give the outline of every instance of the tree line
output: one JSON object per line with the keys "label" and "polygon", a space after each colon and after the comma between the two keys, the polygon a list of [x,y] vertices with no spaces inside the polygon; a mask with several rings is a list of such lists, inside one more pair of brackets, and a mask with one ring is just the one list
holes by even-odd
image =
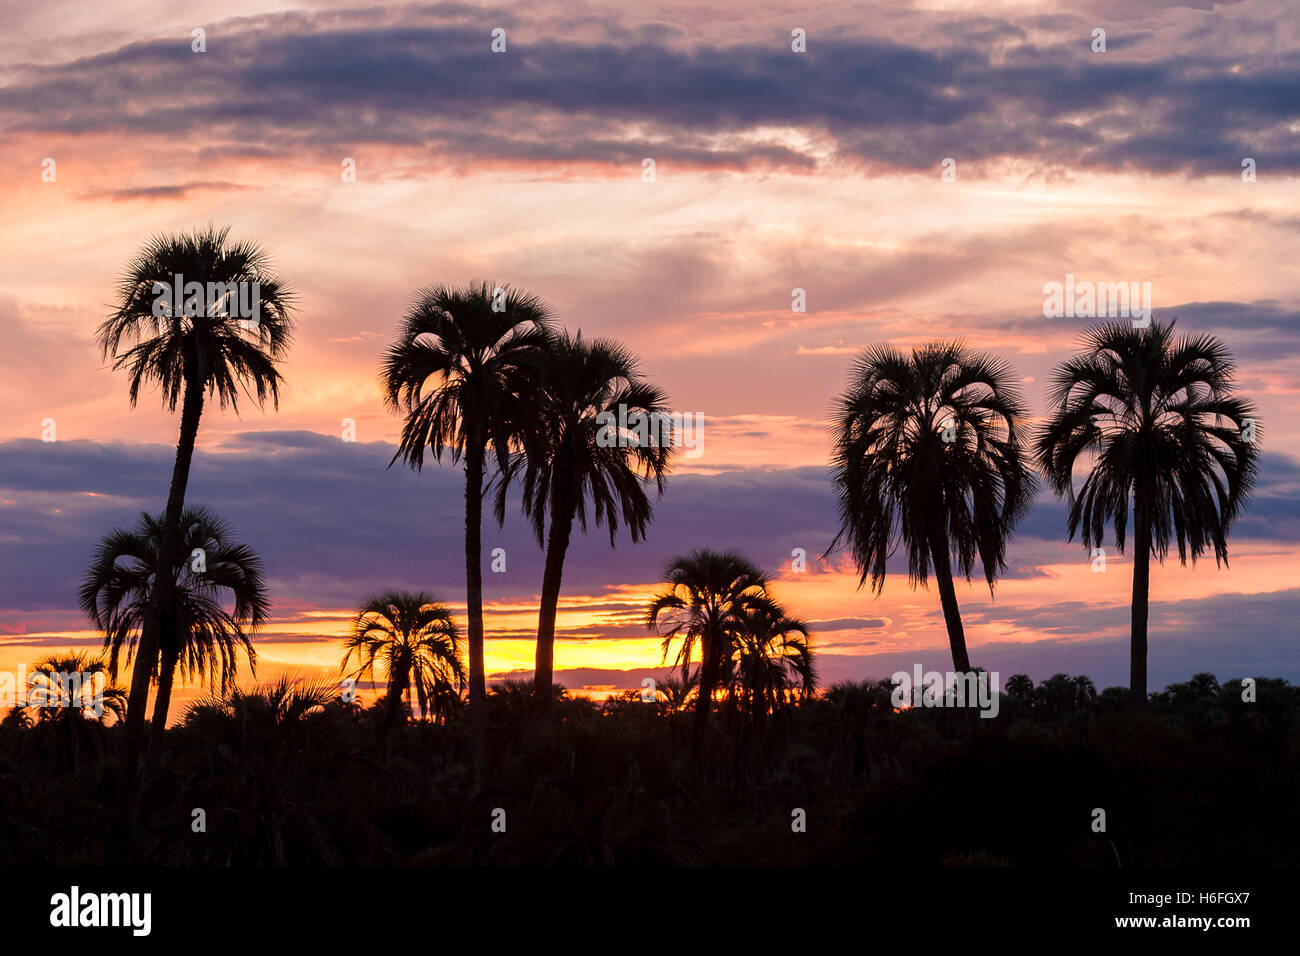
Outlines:
{"label": "tree line", "polygon": [[[1140,327],[1107,321],[1085,331],[1081,350],[1055,369],[1046,418],[1034,424],[1009,363],[956,341],[927,343],[907,351],[880,344],[859,354],[833,407],[831,476],[841,524],[824,557],[846,549],[859,573],[859,587],[882,590],[890,556],[905,552],[911,586],[936,580],[955,671],[972,670],[953,580],[980,570],[991,592],[1007,567],[1007,546],[1043,480],[1068,506],[1066,537],[1100,548],[1108,528],[1123,553],[1132,513],[1131,694],[1145,700],[1150,560],[1164,561],[1174,544],[1183,563],[1211,551],[1224,564],[1230,528],[1248,500],[1257,470],[1259,420],[1252,404],[1237,394],[1231,353],[1214,335],[1176,333],[1173,320]],[[623,345],[559,328],[545,302],[522,290],[486,283],[437,285],[418,290],[379,366],[382,400],[403,422],[392,466],[449,462],[465,472],[466,640],[446,604],[426,592],[387,591],[361,599],[343,649],[342,671],[371,680],[380,662],[387,680],[381,734],[401,718],[403,697],[438,719],[458,710],[465,690],[473,764],[481,769],[487,738],[481,538],[484,505],[504,524],[510,488],[518,489],[524,515],[544,552],[532,698],[543,713],[554,707],[554,637],[564,565],[574,528],[604,527],[613,547],[621,528],[634,543],[644,538],[674,465],[672,442],[598,439],[619,407],[663,416],[669,401]],[[185,502],[192,458],[204,410],[238,408],[239,397],[278,407],[282,363],[296,327],[295,293],[256,243],[232,240],[227,228],[151,238],[123,271],[114,311],[96,333],[102,354],[127,375],[132,407],[144,386],[157,387],[169,412],[180,407],[179,434],[166,508],[102,539],[81,589],[80,604],[103,636],[109,672],[135,658],[126,707],[119,800],[131,810],[145,738],[149,687],[156,686],[152,726],[162,732],[176,671],[231,692],[240,652],[255,665],[252,636],[268,619],[270,605],[260,560],[217,515]],[[811,696],[819,686],[808,625],[775,599],[770,577],[742,553],[701,549],[670,562],[644,619],[681,675],[674,693],[694,693],[693,748],[697,751],[720,688],[756,718]],[[158,308],[154,289],[179,275],[226,288],[256,287],[256,323],[222,299]]]}

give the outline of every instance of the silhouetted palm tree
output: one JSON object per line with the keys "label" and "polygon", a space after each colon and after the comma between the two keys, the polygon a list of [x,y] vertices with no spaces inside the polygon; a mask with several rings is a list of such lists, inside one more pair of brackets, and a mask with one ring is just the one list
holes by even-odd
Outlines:
{"label": "silhouetted palm tree", "polygon": [[817,675],[806,622],[789,616],[784,607],[773,601],[758,602],[742,613],[735,646],[730,657],[724,663],[724,674],[720,682],[740,701],[751,721],[761,721],[765,715],[797,700],[808,701],[817,686]]}
{"label": "silhouetted palm tree", "polygon": [[[1257,448],[1247,437],[1259,428],[1252,403],[1234,396],[1234,367],[1226,346],[1214,335],[1174,336],[1174,322],[1153,321],[1143,330],[1124,323],[1104,323],[1084,333],[1084,350],[1056,369],[1050,396],[1055,409],[1036,437],[1036,455],[1054,490],[1069,501],[1068,533],[1071,540],[1080,530],[1085,549],[1101,548],[1106,524],[1113,525],[1117,549],[1124,551],[1130,506],[1134,525],[1130,692],[1141,701],[1147,697],[1147,636],[1150,556],[1163,562],[1172,540],[1177,542],[1180,562],[1194,561],[1212,546],[1217,563],[1226,564],[1228,531],[1250,494],[1257,468]],[[1072,481],[1077,461],[1085,455],[1091,459],[1088,474],[1077,492]]]}
{"label": "silhouetted palm tree", "polygon": [[[284,675],[270,683],[257,685],[247,690],[234,686],[225,694],[210,693],[189,705],[182,720],[188,727],[210,722],[225,722],[242,728],[241,736],[272,733],[278,729],[297,724],[310,714],[318,712],[338,697],[338,691],[332,682],[319,679],[307,679]],[[211,730],[208,735],[215,738],[220,734]]]}
{"label": "silhouetted palm tree", "polygon": [[[261,560],[251,548],[233,541],[233,530],[227,522],[201,505],[184,508],[181,518],[181,553],[190,557],[174,567],[174,583],[163,617],[159,654],[140,668],[158,682],[152,724],[160,732],[166,725],[173,682],[178,669],[185,678],[206,680],[226,692],[232,686],[238,670],[237,653],[242,647],[255,674],[257,657],[250,637],[266,621],[270,608]],[[142,513],[133,529],[115,529],[102,537],[79,591],[80,606],[103,635],[110,677],[116,680],[122,649],[131,661],[143,629],[164,534],[161,518]]]}
{"label": "silhouetted palm tree", "polygon": [[684,677],[667,676],[656,681],[656,698],[660,698],[668,711],[676,713],[685,710],[690,695],[698,687],[698,670]]}
{"label": "silhouetted palm tree", "polygon": [[74,652],[63,655],[49,655],[34,663],[27,702],[35,709],[38,720],[51,722],[89,720],[92,713],[96,722],[106,724],[112,719],[120,720],[125,712],[125,693],[120,689],[109,685],[108,669],[104,661],[90,658],[83,652]]}
{"label": "silhouetted palm tree", "polygon": [[653,483],[660,496],[670,467],[673,437],[669,428],[661,432],[651,427],[646,445],[609,423],[640,412],[649,423],[666,414],[664,393],[640,379],[636,358],[619,344],[604,340],[585,342],[580,334],[563,333],[554,340],[542,369],[546,404],[535,412],[524,453],[516,454],[497,485],[496,518],[503,522],[508,486],[520,473],[524,510],[530,517],[539,543],[545,543],[546,553],[540,601],[534,685],[536,698],[548,710],[552,703],[555,623],[564,565],[575,516],[585,534],[589,499],[595,524],[607,526],[612,548],[621,518],[634,542],[643,538],[654,511],[645,486]]}
{"label": "silhouetted palm tree", "polygon": [[402,697],[410,699],[412,687],[421,716],[449,714],[459,700],[466,679],[458,630],[448,606],[436,602],[428,593],[391,590],[367,597],[359,606],[350,637],[345,640],[341,670],[345,672],[353,655],[357,655],[357,666],[350,676],[357,680],[373,678],[376,659],[382,660],[388,680],[384,714],[380,726],[380,736],[386,736],[403,712]]}
{"label": "silhouetted palm tree", "polygon": [[396,456],[419,471],[428,447],[439,462],[447,450],[453,463],[465,459],[465,554],[467,589],[470,725],[476,769],[482,768],[486,744],[484,641],[482,605],[481,526],[485,463],[489,447],[495,452],[499,468],[504,471],[540,401],[539,365],[550,339],[548,308],[538,299],[521,291],[482,284],[458,288],[439,286],[421,291],[384,358],[381,380],[387,404],[406,415]]}
{"label": "silhouetted palm tree", "polygon": [[775,609],[768,591],[768,578],[756,565],[735,551],[717,552],[705,549],[674,560],[665,569],[664,576],[669,588],[654,598],[647,612],[646,623],[651,630],[663,635],[662,652],[665,661],[674,642],[682,642],[674,666],[679,667],[684,681],[690,678],[692,658],[699,652],[699,687],[693,724],[693,747],[698,757],[713,700],[725,662],[729,659],[751,614]]}
{"label": "silhouetted palm tree", "polygon": [[[229,229],[211,227],[191,234],[153,237],[129,264],[119,283],[116,311],[98,328],[97,339],[105,357],[114,358],[114,368],[128,370],[130,403],[134,407],[142,385],[156,382],[169,412],[181,403],[180,433],[163,523],[160,563],[140,633],[138,657],[151,662],[158,653],[162,610],[169,605],[179,554],[180,522],[196,438],[206,398],[215,396],[221,408],[237,409],[238,392],[253,395],[260,408],[268,398],[277,405],[280,374],[275,366],[288,350],[293,324],[290,312],[292,294],[282,279],[269,271],[267,253],[254,243],[229,241]],[[139,668],[132,675],[120,779],[123,795],[132,787],[143,737],[151,668]],[[174,302],[164,297],[177,281],[204,285],[204,294]],[[123,342],[136,343],[122,351]]]}
{"label": "silhouetted palm tree", "polygon": [[1076,694],[1076,705],[1080,707],[1088,706],[1096,701],[1098,694],[1095,685],[1090,678],[1085,675],[1077,675],[1072,679]]}
{"label": "silhouetted palm tree", "polygon": [[883,589],[887,558],[901,543],[908,555],[909,583],[925,585],[932,569],[937,580],[954,666],[959,673],[971,670],[953,579],[953,563],[969,581],[978,558],[992,594],[997,575],[1005,568],[1006,545],[1015,525],[1033,499],[1036,481],[1021,452],[1026,412],[1010,366],[998,358],[973,352],[960,343],[931,343],[905,354],[889,346],[872,347],[857,357],[846,392],[836,401],[833,475],[842,525],[827,553],[846,540],[861,575],[859,587],[869,581],[877,594]]}
{"label": "silhouetted palm tree", "polygon": [[1006,693],[1011,697],[1031,703],[1034,695],[1034,683],[1028,675],[1022,674],[1015,674],[1010,677],[1006,684]]}
{"label": "silhouetted palm tree", "polygon": [[[77,771],[83,746],[91,747],[102,753],[102,728],[114,720],[121,720],[126,710],[126,694],[120,689],[109,684],[106,662],[91,659],[83,652],[70,652],[62,655],[49,655],[35,662],[27,694],[27,705],[37,715],[36,734],[46,750],[51,745],[65,756],[71,769]],[[47,732],[54,740],[43,738]]]}

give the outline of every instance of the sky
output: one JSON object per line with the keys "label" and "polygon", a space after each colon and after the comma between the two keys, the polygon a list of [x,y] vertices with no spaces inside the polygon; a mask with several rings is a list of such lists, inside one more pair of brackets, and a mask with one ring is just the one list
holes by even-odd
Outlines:
{"label": "sky", "polygon": [[[215,508],[265,560],[274,613],[258,639],[258,677],[335,674],[351,607],[379,587],[427,588],[463,612],[463,476],[451,467],[388,468],[401,422],[380,401],[378,362],[419,286],[485,280],[522,287],[546,299],[565,327],[625,342],[676,409],[705,416],[703,455],[679,460],[645,542],[577,537],[565,566],[555,679],[596,697],[662,673],[659,644],[640,619],[668,560],[699,546],[739,548],[773,574],[775,594],[812,625],[824,683],[951,664],[937,593],[908,587],[904,565],[874,598],[842,554],[821,558],[838,528],[827,470],[829,409],[859,349],[958,338],[1010,361],[1037,416],[1052,368],[1075,352],[1087,319],[1043,316],[1046,282],[1150,282],[1156,317],[1221,336],[1237,359],[1239,387],[1261,410],[1261,475],[1251,506],[1233,531],[1229,567],[1164,565],[1152,572],[1150,678],[1155,688],[1198,672],[1299,678],[1300,558],[1300,8],[1290,0],[859,3],[789,6],[760,2],[383,4],[108,0],[102,3],[0,3],[0,586],[0,670],[15,671],[51,651],[99,646],[76,604],[77,583],[101,534],[164,506],[179,422],[151,392],[130,408],[125,380],[93,343],[124,265],[151,235],[217,224],[262,244],[297,295],[297,328],[279,408],[204,413],[187,501]],[[1112,549],[1100,574],[1080,542],[1065,540],[1065,506],[1044,491],[1009,546],[1008,570],[991,595],[981,578],[957,586],[973,663],[1003,674],[1088,673],[1099,687],[1127,684],[1130,564]],[[528,676],[543,556],[515,507],[503,527],[485,526],[484,548],[505,548],[506,571],[485,574],[488,676]]]}

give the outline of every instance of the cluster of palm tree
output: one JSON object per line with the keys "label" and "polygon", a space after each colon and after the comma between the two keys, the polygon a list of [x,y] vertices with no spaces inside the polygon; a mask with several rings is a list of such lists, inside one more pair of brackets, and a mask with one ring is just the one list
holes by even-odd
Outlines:
{"label": "cluster of palm tree", "polygon": [[636,357],[616,343],[555,330],[549,308],[536,297],[505,286],[483,283],[462,287],[437,286],[419,291],[384,359],[380,379],[387,404],[404,417],[400,440],[394,459],[421,470],[427,450],[438,461],[464,462],[469,724],[476,767],[481,765],[486,744],[486,689],[482,595],[482,508],[487,494],[495,488],[495,519],[504,524],[509,488],[516,483],[522,489],[522,506],[545,553],[537,635],[534,695],[541,708],[549,708],[552,698],[555,625],[564,564],[575,520],[586,531],[589,502],[594,523],[607,527],[613,546],[621,520],[633,542],[643,537],[652,517],[651,486],[661,495],[672,463],[672,442],[598,441],[609,415],[617,416],[621,407],[648,415],[664,411],[664,394],[641,377]]}
{"label": "cluster of palm tree", "polygon": [[[106,642],[126,641],[136,653],[126,716],[119,793],[123,811],[129,810],[144,741],[146,705],[152,679],[163,676],[163,656],[196,668],[211,665],[207,650],[226,647],[227,637],[243,643],[227,621],[209,620],[208,637],[215,641],[204,653],[187,655],[176,632],[164,637],[163,627],[176,616],[178,576],[185,559],[185,499],[200,419],[211,400],[237,411],[241,391],[262,407],[268,399],[277,407],[281,375],[276,365],[288,351],[294,325],[292,310],[294,295],[282,278],[270,272],[267,252],[254,243],[230,240],[228,228],[208,228],[188,234],[153,237],[128,265],[119,283],[116,309],[98,329],[97,338],[103,356],[128,373],[130,405],[136,404],[142,385],[157,385],[169,412],[181,405],[180,430],[166,508],[160,520],[144,518],[141,525],[155,524],[156,538],[144,550],[151,552],[152,568],[134,570],[147,578],[133,586],[108,580],[105,594],[111,604],[119,595],[130,604],[131,634],[110,628]],[[180,275],[207,288],[215,284],[232,292],[192,309],[191,303],[164,302],[157,289],[169,289]],[[256,322],[247,321],[231,299],[247,289],[257,289]],[[249,626],[260,622],[267,606],[263,595],[246,607]],[[115,623],[108,613],[95,623]],[[167,705],[160,687],[163,716]],[[117,573],[105,567],[109,579]]]}
{"label": "cluster of palm tree", "polygon": [[653,598],[646,615],[646,625],[662,634],[663,660],[677,644],[674,666],[680,670],[683,685],[696,684],[692,747],[699,753],[716,692],[721,688],[754,719],[798,699],[806,699],[816,687],[816,675],[806,622],[792,617],[771,594],[769,576],[740,553],[697,550],[670,563],[663,574],[669,587]]}
{"label": "cluster of palm tree", "polygon": [[[1254,407],[1234,395],[1233,366],[1225,346],[1212,336],[1175,336],[1172,323],[1154,322],[1145,330],[1110,322],[1087,332],[1083,351],[1057,369],[1050,417],[1033,430],[1010,365],[957,342],[929,344],[906,353],[883,345],[860,354],[835,411],[833,475],[842,526],[827,552],[847,546],[865,584],[880,592],[890,556],[905,547],[911,584],[937,583],[955,668],[972,669],[953,579],[981,569],[991,592],[1004,572],[1009,538],[1033,500],[1040,473],[1069,504],[1068,535],[1096,548],[1110,525],[1121,553],[1133,511],[1132,691],[1145,698],[1149,558],[1163,561],[1174,541],[1183,562],[1209,551],[1226,563],[1228,530],[1251,492],[1256,466]],[[542,711],[553,705],[555,619],[574,525],[586,532],[589,516],[615,540],[622,526],[634,543],[644,537],[673,465],[673,441],[599,440],[621,408],[650,417],[666,410],[666,396],[642,376],[637,358],[618,343],[558,329],[548,306],[532,294],[486,283],[420,289],[382,360],[380,380],[384,401],[403,419],[396,461],[420,471],[428,453],[465,469],[466,652],[450,609],[428,593],[393,590],[364,599],[345,644],[342,669],[357,680],[373,679],[379,662],[387,679],[381,735],[411,711],[442,720],[456,710],[466,689],[473,760],[480,767],[487,742],[481,538],[484,502],[503,525],[512,488],[544,554],[532,697]],[[270,613],[260,561],[215,514],[185,502],[199,422],[212,401],[237,411],[241,391],[260,407],[278,403],[282,361],[294,330],[292,289],[270,270],[265,250],[211,227],[191,234],[152,238],[125,270],[115,311],[97,332],[103,355],[128,373],[132,406],[144,385],[157,385],[169,411],[180,405],[180,430],[166,509],[103,537],[81,590],[81,605],[103,635],[106,672],[115,678],[123,651],[134,664],[126,711],[121,794],[132,792],[145,739],[145,710],[151,684],[157,685],[152,726],[165,726],[175,673],[202,679],[225,696],[233,687],[241,651],[255,669],[252,637]],[[769,578],[742,554],[703,550],[671,562],[645,619],[680,672],[679,704],[694,690],[694,741],[697,751],[718,695],[755,719],[810,696],[818,684],[807,627],[772,597]],[[232,290],[256,283],[258,320],[250,323],[221,299],[196,309],[159,307],[155,286],[170,287],[177,274]],[[1091,465],[1078,488],[1074,471],[1086,459]]]}
{"label": "cluster of palm tree", "polygon": [[[860,572],[859,584],[882,590],[888,559],[900,546],[906,549],[910,583],[924,585],[932,572],[938,585],[955,670],[972,669],[953,581],[953,567],[969,581],[978,559],[991,593],[1006,564],[1006,548],[1014,527],[1033,501],[1039,470],[1057,495],[1068,500],[1067,538],[1079,535],[1088,550],[1101,547],[1109,524],[1120,554],[1125,550],[1130,511],[1134,525],[1130,690],[1139,701],[1147,698],[1147,624],[1151,556],[1163,562],[1173,541],[1183,564],[1212,549],[1217,563],[1227,564],[1227,533],[1249,497],[1257,469],[1259,429],[1253,404],[1235,395],[1234,367],[1224,343],[1210,335],[1175,335],[1173,322],[1152,321],[1145,329],[1114,321],[1086,331],[1083,350],[1056,368],[1050,396],[1054,408],[1034,430],[1009,364],[955,342],[925,344],[906,354],[887,345],[869,349],[857,358],[847,390],[836,402],[833,473],[842,527],[827,553],[844,543]],[[1082,462],[1089,467],[1077,488],[1074,475]]]}

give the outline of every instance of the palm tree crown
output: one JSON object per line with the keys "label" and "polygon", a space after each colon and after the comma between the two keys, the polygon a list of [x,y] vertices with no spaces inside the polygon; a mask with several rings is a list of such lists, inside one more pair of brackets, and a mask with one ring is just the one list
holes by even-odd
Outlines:
{"label": "palm tree crown", "polygon": [[437,461],[448,450],[454,463],[491,445],[503,469],[540,397],[540,363],[550,340],[550,311],[536,296],[506,287],[494,287],[487,282],[461,287],[437,286],[420,290],[384,360],[380,380],[389,408],[406,413],[395,462],[400,459],[418,470],[423,465],[425,448],[431,449]]}
{"label": "palm tree crown", "polygon": [[[128,369],[131,405],[136,403],[142,383],[156,383],[170,412],[188,387],[197,384],[218,399],[221,407],[237,408],[238,389],[250,390],[260,406],[269,398],[277,405],[281,376],[275,365],[288,350],[293,328],[291,310],[293,295],[282,278],[270,272],[268,253],[254,242],[229,240],[229,228],[209,228],[189,234],[154,236],[128,265],[119,283],[118,307],[96,334],[104,356],[114,358],[114,369]],[[217,286],[218,298],[209,302],[205,296],[199,309],[168,300],[159,303],[162,288],[170,291],[179,275],[188,283]],[[256,287],[256,322],[243,317],[234,300],[242,284],[245,297]],[[124,340],[136,343],[125,351],[119,351]]]}
{"label": "palm tree crown", "polygon": [[[1212,335],[1174,336],[1174,322],[1153,321],[1145,330],[1114,322],[1089,329],[1084,336],[1084,350],[1057,369],[1050,396],[1055,411],[1036,436],[1036,455],[1054,490],[1069,499],[1068,533],[1072,539],[1079,532],[1087,549],[1102,545],[1106,524],[1113,526],[1117,548],[1124,551],[1130,506],[1137,498],[1150,523],[1152,549],[1161,561],[1175,542],[1181,561],[1195,560],[1211,547],[1218,562],[1227,562],[1227,533],[1254,486],[1258,455],[1256,445],[1243,437],[1256,410],[1250,402],[1234,396],[1234,367],[1225,344]],[[1095,460],[1081,486],[1076,491],[1073,480],[1077,459],[1087,454]]]}

